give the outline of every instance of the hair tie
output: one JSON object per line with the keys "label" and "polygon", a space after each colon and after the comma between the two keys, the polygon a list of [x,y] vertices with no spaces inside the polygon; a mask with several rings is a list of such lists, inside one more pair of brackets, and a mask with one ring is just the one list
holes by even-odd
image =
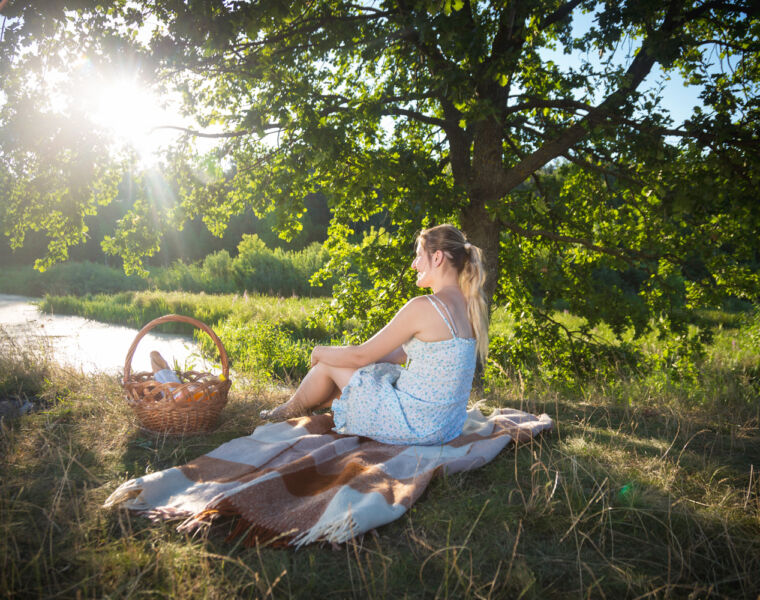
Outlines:
{"label": "hair tie", "polygon": [[467,241],[467,242],[464,243],[464,250],[469,253],[472,247],[471,243]]}

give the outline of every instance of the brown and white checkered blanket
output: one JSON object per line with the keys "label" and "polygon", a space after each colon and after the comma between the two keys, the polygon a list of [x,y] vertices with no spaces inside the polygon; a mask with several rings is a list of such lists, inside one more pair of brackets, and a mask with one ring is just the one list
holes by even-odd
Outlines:
{"label": "brown and white checkered blanket", "polygon": [[247,543],[274,541],[280,545],[299,546],[318,541],[343,542],[402,516],[422,493],[434,475],[474,469],[487,463],[512,441],[526,441],[554,424],[545,413],[538,417],[514,409],[499,409],[487,418],[475,407],[469,411],[462,435],[447,444],[435,446],[396,446],[383,444],[364,437],[337,434],[331,431],[334,422],[329,414],[306,417],[260,426],[249,436],[235,439],[185,465],[146,475],[123,484],[106,500],[105,507],[124,502],[125,507],[155,519],[185,518],[178,530],[191,531],[224,515],[238,517],[232,537],[245,533]]}

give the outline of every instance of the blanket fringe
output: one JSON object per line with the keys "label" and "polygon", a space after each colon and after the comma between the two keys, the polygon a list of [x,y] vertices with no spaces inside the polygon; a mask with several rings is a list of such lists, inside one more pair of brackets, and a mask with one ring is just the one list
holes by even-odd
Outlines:
{"label": "blanket fringe", "polygon": [[134,498],[138,497],[141,493],[143,489],[142,486],[138,485],[132,480],[121,485],[107,498],[103,506],[107,508]]}
{"label": "blanket fringe", "polygon": [[349,509],[341,519],[315,526],[293,538],[292,545],[298,548],[308,544],[320,541],[325,541],[335,543],[343,543],[355,537],[357,530],[357,524],[352,515]]}

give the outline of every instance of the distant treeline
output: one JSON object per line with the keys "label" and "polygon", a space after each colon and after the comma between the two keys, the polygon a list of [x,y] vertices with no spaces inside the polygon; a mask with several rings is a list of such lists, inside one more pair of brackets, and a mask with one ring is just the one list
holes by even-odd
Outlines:
{"label": "distant treeline", "polygon": [[36,272],[30,265],[0,268],[0,292],[30,296],[59,295],[80,295],[153,289],[171,291],[218,293],[234,293],[253,292],[283,296],[328,296],[332,289],[332,281],[321,287],[312,287],[309,282],[312,276],[326,261],[327,255],[321,244],[314,242],[302,250],[284,250],[280,248],[270,248],[255,234],[244,234],[234,257],[226,250],[220,250],[207,255],[203,260],[190,263],[179,260],[166,267],[150,267],[148,279],[125,275],[122,269],[88,261],[57,264],[43,273]]}
{"label": "distant treeline", "polygon": [[[306,211],[301,219],[302,229],[292,241],[288,242],[279,237],[276,231],[276,216],[271,213],[259,218],[249,209],[231,219],[222,237],[213,236],[199,217],[185,223],[183,229],[166,232],[162,240],[159,252],[147,260],[147,265],[167,267],[176,261],[192,263],[224,249],[233,255],[244,234],[256,234],[268,247],[294,251],[304,249],[315,242],[324,243],[330,218],[330,212],[325,195],[316,192],[303,200]],[[105,254],[100,246],[104,236],[113,233],[114,225],[131,207],[132,200],[123,192],[112,203],[86,219],[89,237],[86,243],[70,248],[70,260],[74,262],[90,262],[119,267],[122,259]],[[0,266],[20,266],[33,264],[35,260],[46,253],[47,241],[44,232],[28,232],[23,248],[12,250],[5,236],[0,236]]]}

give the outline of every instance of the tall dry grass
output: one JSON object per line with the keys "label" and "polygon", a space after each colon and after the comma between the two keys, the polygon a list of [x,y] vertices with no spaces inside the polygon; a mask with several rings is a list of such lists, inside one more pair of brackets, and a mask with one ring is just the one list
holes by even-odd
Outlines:
{"label": "tall dry grass", "polygon": [[[294,551],[225,541],[225,526],[213,527],[195,538],[175,532],[175,523],[154,523],[126,512],[101,508],[106,497],[125,479],[181,464],[255,428],[259,409],[282,401],[290,391],[261,382],[236,383],[217,432],[182,439],[146,436],[137,429],[114,376],[86,376],[50,368],[34,397],[39,410],[0,427],[0,597],[126,598],[151,597],[218,598],[402,598],[755,598],[760,591],[760,418],[760,352],[747,341],[751,327],[720,329],[696,380],[687,384],[649,373],[588,382],[574,390],[510,378],[488,398],[484,407],[511,406],[552,415],[557,428],[542,438],[506,451],[481,469],[435,480],[420,501],[401,519],[338,549],[317,545]],[[6,352],[2,365],[17,360]]]}

